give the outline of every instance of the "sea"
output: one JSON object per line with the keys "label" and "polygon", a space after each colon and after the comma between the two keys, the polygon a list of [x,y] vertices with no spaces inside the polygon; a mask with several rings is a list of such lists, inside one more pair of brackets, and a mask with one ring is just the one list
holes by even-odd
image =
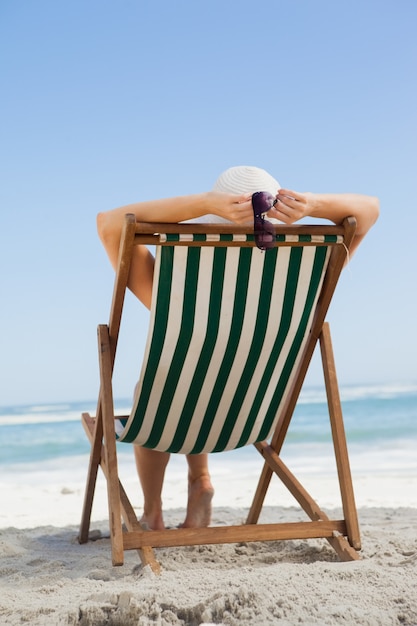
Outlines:
{"label": "sea", "polygon": [[[340,390],[353,479],[359,487],[359,504],[366,506],[417,506],[417,384],[403,385],[344,386]],[[88,465],[89,445],[80,421],[81,412],[87,411],[94,414],[96,409],[95,401],[77,401],[48,404],[18,405],[0,407],[0,488],[11,494],[21,493],[28,498],[31,490],[56,486],[63,492],[82,491]],[[284,459],[294,472],[316,478],[327,491],[327,476],[335,470],[325,393],[322,388],[310,387],[302,391],[282,453]],[[240,477],[245,486],[254,481],[259,468],[259,454],[250,446],[228,453],[211,455],[214,481],[219,480],[219,493],[228,484],[222,502],[230,502],[230,476]],[[129,444],[118,444],[119,464],[131,475],[135,474],[132,452]],[[130,410],[130,401],[122,399],[115,401],[116,414],[127,414]],[[174,461],[173,470],[176,480],[185,470]],[[177,501],[172,497],[169,501],[175,505]]]}

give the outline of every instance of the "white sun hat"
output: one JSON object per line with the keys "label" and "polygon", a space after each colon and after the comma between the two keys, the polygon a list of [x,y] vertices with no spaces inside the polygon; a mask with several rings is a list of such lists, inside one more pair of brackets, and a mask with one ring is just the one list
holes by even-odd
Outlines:
{"label": "white sun hat", "polygon": [[266,170],[253,166],[235,166],[224,171],[218,178],[214,184],[213,191],[219,191],[238,194],[243,193],[254,193],[260,191],[266,191],[275,196],[281,187],[277,180],[270,175]]}
{"label": "white sun hat", "polygon": [[[277,180],[270,175],[266,170],[253,166],[234,166],[224,171],[217,179],[212,189],[214,191],[237,194],[250,193],[254,193],[260,191],[266,191],[275,196],[281,187]],[[229,223],[230,221],[213,214],[208,214],[199,218],[195,218],[188,221],[194,223]]]}

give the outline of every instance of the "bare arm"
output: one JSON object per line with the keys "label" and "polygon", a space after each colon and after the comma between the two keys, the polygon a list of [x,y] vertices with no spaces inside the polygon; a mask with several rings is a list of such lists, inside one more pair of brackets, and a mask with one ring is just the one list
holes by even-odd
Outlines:
{"label": "bare arm", "polygon": [[356,194],[326,194],[300,193],[286,189],[280,189],[277,195],[277,202],[274,208],[269,211],[268,215],[277,219],[287,224],[291,224],[307,216],[327,219],[337,224],[342,222],[345,217],[352,216],[356,218],[357,228],[351,248],[351,255],[353,254],[362,240],[379,217],[379,202],[376,197]]}
{"label": "bare arm", "polygon": [[237,195],[218,192],[205,192],[205,193],[176,197],[147,201],[124,206],[104,213],[100,213],[98,217],[99,224],[108,229],[121,229],[125,213],[133,213],[138,221],[176,223],[196,218],[206,214],[211,213],[237,223],[242,223],[253,217],[251,205],[251,194],[243,194]]}
{"label": "bare arm", "polygon": [[[124,216],[128,213],[134,214],[137,221],[175,223],[199,217],[206,214],[211,213],[237,223],[244,223],[253,219],[251,194],[236,195],[217,192],[207,192],[205,193],[136,203],[98,214],[97,219],[97,225],[98,233],[112,265],[116,268]],[[132,291],[149,309],[151,302],[153,267],[154,259],[146,246],[135,246],[128,286]]]}

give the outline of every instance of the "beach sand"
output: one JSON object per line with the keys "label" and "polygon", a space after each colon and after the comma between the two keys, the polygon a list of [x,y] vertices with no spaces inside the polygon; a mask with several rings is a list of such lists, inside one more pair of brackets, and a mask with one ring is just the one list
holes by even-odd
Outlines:
{"label": "beach sand", "polygon": [[[325,540],[298,541],[160,549],[156,553],[162,567],[162,575],[156,576],[148,567],[142,568],[136,551],[127,553],[123,567],[112,567],[107,522],[93,522],[92,528],[100,538],[85,545],[78,545],[76,526],[42,526],[35,528],[1,528],[0,536],[0,625],[14,625],[28,623],[32,625],[155,625],[164,626],[214,624],[237,625],[296,624],[417,625],[417,508],[374,508],[362,507],[359,512],[363,544],[360,561],[341,563]],[[237,523],[244,519],[246,510],[235,507],[214,508],[214,523]],[[267,507],[261,521],[304,519],[292,508]],[[169,509],[165,523],[175,523],[185,515],[183,510]]]}
{"label": "beach sand", "polygon": [[[180,626],[198,626],[202,624],[245,625],[394,625],[417,626],[417,477],[414,470],[396,472],[389,468],[371,471],[354,456],[354,484],[363,544],[360,561],[342,563],[325,540],[297,541],[158,549],[155,553],[163,569],[159,578],[147,567],[143,568],[135,551],[126,553],[123,567],[112,567],[108,532],[106,483],[100,471],[90,526],[98,539],[79,546],[77,536],[82,507],[88,458],[81,456],[56,463],[0,473],[0,625],[58,626],[62,625],[123,626],[137,625]],[[254,492],[262,463],[261,459],[225,462],[222,455],[212,455],[211,468],[215,490],[213,524],[239,523],[244,520]],[[167,471],[163,496],[166,525],[174,526],[184,520],[187,494],[186,460],[174,454]],[[334,480],[311,462],[302,462],[299,477],[326,512],[340,516],[340,496]],[[260,522],[293,521],[306,519],[287,490],[273,480]],[[121,477],[137,514],[141,515],[142,499],[132,455],[119,458]]]}

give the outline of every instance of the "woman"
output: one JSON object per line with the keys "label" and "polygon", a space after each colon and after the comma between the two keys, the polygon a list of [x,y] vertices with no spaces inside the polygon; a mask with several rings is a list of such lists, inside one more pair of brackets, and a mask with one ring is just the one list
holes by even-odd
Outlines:
{"label": "woman", "polygon": [[[277,200],[267,214],[267,218],[291,225],[304,217],[323,218],[340,224],[346,216],[356,217],[357,228],[350,250],[350,258],[379,216],[379,203],[376,197],[353,194],[327,194],[303,193],[281,188],[278,182],[263,169],[247,166],[232,167],[221,174],[211,191],[198,194],[137,203],[98,214],[97,221],[98,232],[112,265],[116,268],[122,229],[125,213],[133,213],[138,221],[145,221],[176,223],[186,221],[230,221],[238,224],[253,223],[252,194],[257,191],[269,191]],[[155,530],[164,529],[161,495],[165,471],[170,454],[135,446],[135,459],[144,497],[144,511],[140,521],[144,527]],[[182,525],[186,527],[204,527],[210,525],[211,513],[211,502],[214,492],[208,468],[208,454],[188,455],[188,500],[186,517]],[[128,287],[146,307],[150,308],[151,303],[154,260],[153,256],[146,246],[135,246],[128,283]]]}

